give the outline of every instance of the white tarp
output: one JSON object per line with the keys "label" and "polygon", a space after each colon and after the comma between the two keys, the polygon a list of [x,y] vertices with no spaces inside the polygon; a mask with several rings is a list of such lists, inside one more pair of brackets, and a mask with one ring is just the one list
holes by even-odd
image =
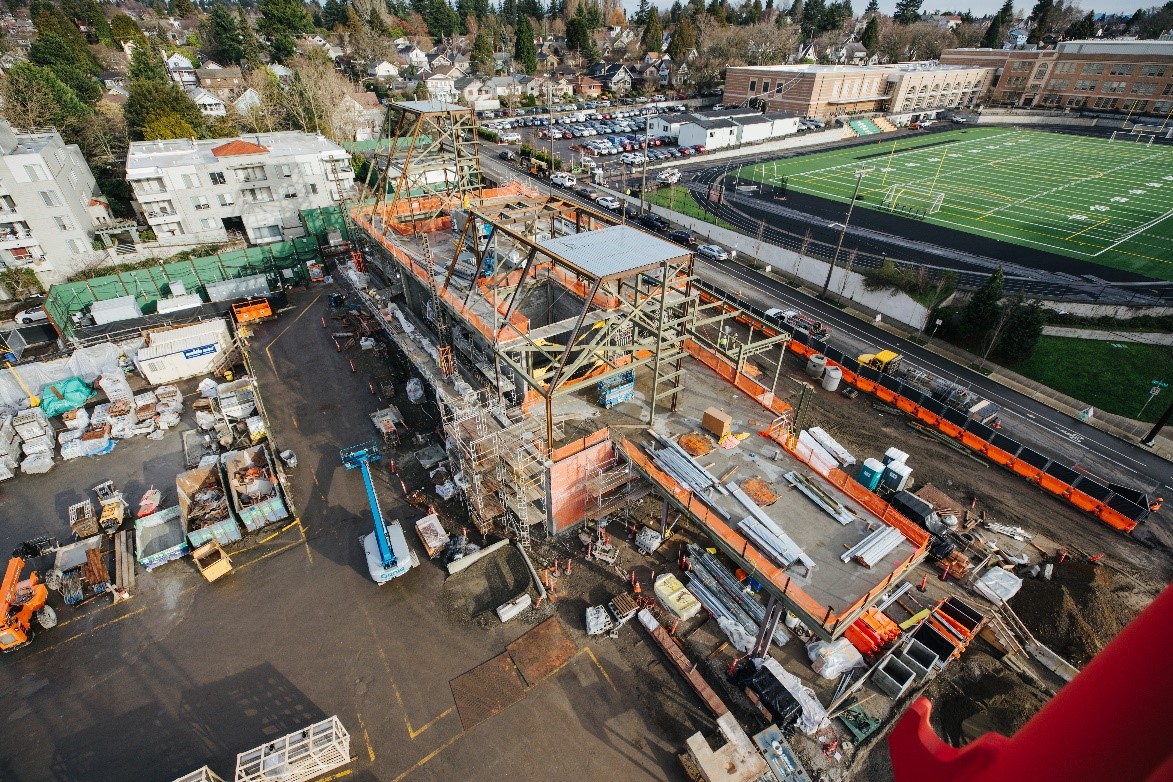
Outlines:
{"label": "white tarp", "polygon": [[978,592],[996,604],[1005,603],[1015,596],[1022,586],[1022,579],[1006,570],[995,566],[989,570],[975,582],[974,587]]}
{"label": "white tarp", "polygon": [[67,358],[46,362],[36,362],[0,370],[0,414],[11,414],[27,406],[29,396],[20,383],[38,395],[46,385],[64,380],[71,377],[79,377],[91,384],[102,374],[123,374],[119,364],[119,357],[124,355],[132,359],[144,342],[139,339],[121,344],[105,343],[79,349]]}

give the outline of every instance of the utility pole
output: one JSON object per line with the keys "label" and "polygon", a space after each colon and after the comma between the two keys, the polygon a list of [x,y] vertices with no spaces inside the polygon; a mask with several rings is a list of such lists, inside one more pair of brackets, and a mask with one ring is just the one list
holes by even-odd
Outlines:
{"label": "utility pole", "polygon": [[647,207],[645,207],[645,194],[646,186],[648,139],[650,131],[650,115],[645,115],[645,129],[644,140],[642,146],[642,159],[643,157],[640,194],[641,212],[647,211]]}
{"label": "utility pole", "polygon": [[867,168],[855,171],[856,182],[845,219],[840,232],[834,254],[829,265],[828,271],[819,298],[825,298],[832,278],[832,274],[837,262],[858,194],[864,177],[875,169]]}
{"label": "utility pole", "polygon": [[1154,447],[1157,436],[1160,432],[1170,421],[1173,416],[1173,401],[1145,437],[1140,442],[1147,447]]}

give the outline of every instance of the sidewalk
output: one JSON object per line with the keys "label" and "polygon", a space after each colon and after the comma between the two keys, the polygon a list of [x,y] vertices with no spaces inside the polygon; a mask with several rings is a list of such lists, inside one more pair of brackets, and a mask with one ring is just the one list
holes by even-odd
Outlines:
{"label": "sidewalk", "polygon": [[1043,335],[1113,342],[1128,342],[1152,345],[1173,345],[1173,333],[1161,332],[1143,332],[1111,331],[1065,327],[1053,326],[1046,326],[1043,331]]}

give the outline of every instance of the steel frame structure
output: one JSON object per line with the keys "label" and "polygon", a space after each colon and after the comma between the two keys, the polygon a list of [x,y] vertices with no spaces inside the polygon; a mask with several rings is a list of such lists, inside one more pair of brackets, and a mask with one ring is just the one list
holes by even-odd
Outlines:
{"label": "steel frame structure", "polygon": [[478,154],[478,141],[475,112],[470,108],[438,101],[407,101],[391,103],[375,153],[375,163],[379,173],[375,188],[375,209],[383,205],[393,184],[394,190],[389,202],[400,233],[414,233],[420,230],[431,230],[428,223],[455,205],[465,204],[478,196],[483,185]]}

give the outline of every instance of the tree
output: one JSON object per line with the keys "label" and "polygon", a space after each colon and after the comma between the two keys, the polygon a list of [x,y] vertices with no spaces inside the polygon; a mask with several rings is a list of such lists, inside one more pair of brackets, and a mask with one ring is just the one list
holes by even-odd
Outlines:
{"label": "tree", "polygon": [[1027,360],[1032,356],[1043,333],[1047,318],[1044,308],[1035,301],[1028,304],[1018,303],[1009,315],[996,346],[997,353],[1006,361],[1015,363]]}
{"label": "tree", "polygon": [[566,32],[567,46],[569,50],[585,54],[591,42],[591,36],[584,20],[581,16],[573,16],[566,24]]}
{"label": "tree", "polygon": [[83,64],[76,59],[69,44],[55,33],[47,32],[38,36],[31,46],[29,52],[29,59],[32,63],[49,68],[64,84],[68,85],[83,102],[92,103],[100,97],[101,90],[92,72],[87,71]]}
{"label": "tree", "polygon": [[296,50],[293,37],[310,31],[311,27],[310,17],[304,5],[298,0],[260,0],[257,7],[262,17],[256,28],[269,39],[273,56],[279,60],[289,59]]}
{"label": "tree", "polygon": [[1055,0],[1037,0],[1029,18],[1034,24],[1028,38],[1028,43],[1040,45],[1043,38],[1049,30]]}
{"label": "tree", "polygon": [[1098,30],[1094,17],[1094,11],[1088,11],[1088,13],[1081,19],[1068,27],[1065,33],[1065,37],[1072,39],[1085,39],[1095,37]]}
{"label": "tree", "polygon": [[219,0],[213,5],[204,26],[204,51],[213,59],[227,63],[238,63],[243,57],[243,43],[235,17],[223,2]]}
{"label": "tree", "polygon": [[171,112],[163,114],[157,115],[148,120],[142,132],[143,140],[163,140],[185,138],[193,138],[198,135],[191,125],[178,115]]}
{"label": "tree", "polygon": [[389,31],[381,13],[373,3],[367,17],[367,25],[375,36],[380,37],[386,37]]}
{"label": "tree", "polygon": [[870,0],[865,10],[865,15],[871,17],[878,15],[880,11],[879,7],[878,0]]}
{"label": "tree", "polygon": [[631,20],[632,24],[636,26],[647,26],[651,12],[651,6],[648,0],[640,0],[639,6]]}
{"label": "tree", "polygon": [[195,7],[191,0],[173,0],[170,9],[173,16],[184,18],[195,15],[197,12]]}
{"label": "tree", "polygon": [[261,62],[260,51],[260,44],[256,37],[243,6],[237,6],[237,30],[241,39],[242,55],[242,60],[250,68],[258,68]]}
{"label": "tree", "polygon": [[113,39],[119,43],[123,43],[127,41],[136,41],[146,39],[142,30],[134,19],[125,13],[118,13],[110,21],[111,30]]}
{"label": "tree", "polygon": [[907,26],[920,20],[920,10],[924,0],[897,0],[895,10],[893,17],[896,21]]}
{"label": "tree", "polygon": [[101,8],[95,0],[62,0],[62,10],[72,23],[78,26],[87,28],[94,41],[104,44],[113,48],[114,44],[110,26]]}
{"label": "tree", "polygon": [[533,29],[528,17],[522,16],[518,19],[514,55],[515,60],[527,74],[532,74],[536,71],[537,63]]}
{"label": "tree", "polygon": [[337,0],[326,0],[321,13],[322,21],[322,25],[325,29],[333,31],[336,27],[345,22],[346,16],[342,4]]}
{"label": "tree", "polygon": [[51,69],[28,62],[17,62],[4,77],[2,94],[3,100],[1,109],[5,117],[14,128],[27,129],[54,126],[68,138],[74,135],[74,131],[84,125],[90,113],[89,107],[81,101],[73,91],[57,77]]}
{"label": "tree", "polygon": [[648,22],[644,29],[641,41],[641,45],[645,52],[660,52],[663,46],[663,30],[658,11],[653,9]]}
{"label": "tree", "polygon": [[799,23],[803,17],[804,10],[804,5],[803,0],[795,0],[785,15],[794,23]]}
{"label": "tree", "polygon": [[149,41],[144,41],[133,48],[129,69],[129,76],[131,81],[146,81],[164,84],[172,83],[164,62],[159,53]]}
{"label": "tree", "polygon": [[473,73],[491,75],[495,73],[495,64],[493,48],[487,32],[483,30],[478,32],[472,46],[470,60]]}
{"label": "tree", "polygon": [[871,14],[860,38],[860,42],[867,50],[869,56],[875,53],[879,42],[880,32],[880,28],[878,16]]}
{"label": "tree", "polygon": [[184,92],[173,82],[162,83],[151,80],[131,81],[128,99],[123,109],[130,137],[136,139],[144,138],[145,129],[151,121],[172,114],[198,132],[203,123],[203,118],[198,108]]}
{"label": "tree", "polygon": [[1014,13],[1012,0],[1006,0],[997,14],[993,17],[982,41],[982,47],[987,48],[1001,48],[1005,26],[1012,22]]}
{"label": "tree", "polygon": [[1000,303],[1004,293],[1004,272],[1000,265],[986,282],[973,293],[963,312],[963,323],[965,331],[969,336],[976,338],[984,337],[997,323],[1000,311]]}
{"label": "tree", "polygon": [[675,62],[684,62],[689,51],[697,47],[696,37],[692,22],[688,17],[683,17],[677,25],[673,33],[668,49],[668,53]]}

